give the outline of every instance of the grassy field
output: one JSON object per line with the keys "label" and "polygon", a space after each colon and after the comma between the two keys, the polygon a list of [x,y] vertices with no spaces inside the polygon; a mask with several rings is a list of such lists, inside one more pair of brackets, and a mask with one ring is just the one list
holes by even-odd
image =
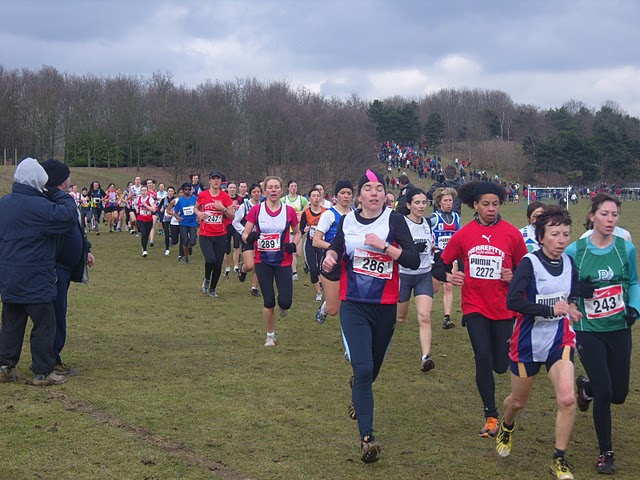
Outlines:
{"label": "grassy field", "polygon": [[[175,250],[165,258],[160,235],[146,260],[141,257],[139,239],[120,232],[90,237],[97,261],[88,286],[72,285],[69,297],[69,339],[62,358],[79,372],[63,386],[39,389],[21,383],[0,385],[0,479],[315,479],[472,479],[479,478],[512,479],[545,478],[553,447],[555,408],[553,393],[546,375],[541,373],[528,408],[518,418],[513,453],[505,460],[496,455],[493,442],[476,436],[483,422],[481,401],[475,387],[472,352],[458,312],[454,314],[455,329],[442,331],[442,301],[438,294],[433,310],[435,370],[423,375],[419,370],[420,354],[415,309],[411,308],[408,323],[399,326],[375,387],[375,433],[383,448],[380,462],[366,466],[359,459],[357,424],[347,417],[349,365],[344,359],[338,320],[331,317],[321,326],[312,319],[317,306],[307,275],[295,283],[294,304],[287,318],[277,322],[278,348],[265,349],[261,319],[262,301],[249,295],[250,281],[240,284],[236,278],[220,282],[216,301],[199,292],[204,263],[197,247],[190,266],[177,262]],[[630,394],[625,405],[613,408],[613,434],[619,478],[639,478],[640,462],[634,428],[640,423],[640,381],[637,350],[634,354]],[[597,444],[590,414],[579,413],[567,457],[576,465],[576,478],[594,478]],[[621,224],[640,239],[640,204],[624,204]],[[503,217],[521,227],[525,221],[525,205],[504,205]],[[574,208],[574,237],[578,238],[587,206],[584,202]],[[500,403],[510,389],[507,375],[497,377],[497,398]],[[30,357],[27,347],[18,369],[27,377]],[[467,222],[472,214],[466,209],[462,216]]]}

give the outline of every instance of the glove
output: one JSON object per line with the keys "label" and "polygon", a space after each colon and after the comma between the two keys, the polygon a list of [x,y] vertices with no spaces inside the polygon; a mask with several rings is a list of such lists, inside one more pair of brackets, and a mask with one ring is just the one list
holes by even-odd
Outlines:
{"label": "glove", "polygon": [[593,298],[594,290],[595,290],[595,286],[591,284],[591,279],[588,275],[584,281],[580,281],[578,286],[579,286],[580,297],[585,298]]}
{"label": "glove", "polygon": [[627,308],[627,312],[623,317],[626,321],[628,326],[631,327],[635,322],[639,315],[635,308],[631,307]]}
{"label": "glove", "polygon": [[247,237],[246,243],[247,245],[251,245],[256,242],[259,238],[260,237],[258,233],[254,231],[255,232],[251,232]]}
{"label": "glove", "polygon": [[56,193],[60,191],[60,189],[56,187],[48,187],[46,191],[44,191],[44,192],[48,199],[53,201],[53,198]]}
{"label": "glove", "polygon": [[427,243],[425,242],[417,242],[419,243],[415,243],[415,245],[419,253],[422,253],[426,251],[427,247]]}
{"label": "glove", "polygon": [[297,248],[295,243],[289,242],[291,243],[285,243],[284,248],[287,253],[292,254],[296,253]]}

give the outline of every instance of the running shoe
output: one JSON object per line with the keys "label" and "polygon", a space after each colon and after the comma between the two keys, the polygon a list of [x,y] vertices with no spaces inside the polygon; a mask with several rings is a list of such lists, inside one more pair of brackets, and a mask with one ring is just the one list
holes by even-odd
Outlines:
{"label": "running shoe", "polygon": [[442,327],[444,329],[450,329],[455,327],[455,324],[451,321],[449,316],[445,316]]}
{"label": "running shoe", "polygon": [[307,274],[309,273],[309,268],[307,264],[305,263],[304,267],[303,268],[304,273]]}
{"label": "running shoe", "polygon": [[209,292],[209,288],[210,282],[208,279],[204,279],[201,288],[201,290],[203,294],[207,294]]}
{"label": "running shoe", "polygon": [[244,270],[241,269],[238,274],[238,278],[241,283],[245,282],[247,274]]}
{"label": "running shoe", "polygon": [[276,346],[276,342],[275,335],[267,335],[265,344],[264,345],[264,346],[269,347],[274,347]]}
{"label": "running shoe", "polygon": [[52,372],[47,375],[43,374],[36,374],[33,379],[32,382],[33,385],[39,386],[58,385],[66,383],[66,377],[61,375],[56,374],[55,372]]}
{"label": "running shoe", "polygon": [[147,257],[148,253],[146,250],[142,252],[142,256],[145,258]]}
{"label": "running shoe", "polygon": [[327,315],[323,310],[322,312],[322,307],[319,307],[315,315],[316,322],[319,324],[321,324],[325,322],[327,317]]}
{"label": "running shoe", "polygon": [[130,235],[134,235],[135,233],[136,232],[132,229],[129,231]]}
{"label": "running shoe", "polygon": [[487,417],[486,422],[484,426],[479,433],[480,436],[485,437],[495,437],[498,431],[498,418],[494,417]]}
{"label": "running shoe", "polygon": [[185,264],[189,264],[190,262],[188,257],[184,257],[184,262]]}
{"label": "running shoe", "polygon": [[153,247],[154,246],[154,242],[152,241],[150,241],[149,244],[150,247]]}
{"label": "running shoe", "polygon": [[239,276],[239,269],[238,267],[234,267],[234,274],[237,276]]}
{"label": "running shoe", "polygon": [[294,272],[292,275],[292,280],[294,281],[298,281],[299,279],[297,272]]}
{"label": "running shoe", "polygon": [[361,441],[361,458],[364,463],[371,463],[375,462],[378,458],[380,453],[380,446],[375,440],[373,436],[369,435],[364,437]]}
{"label": "running shoe", "polygon": [[5,365],[4,365],[0,367],[0,383],[6,383],[11,382],[16,380],[16,374],[15,369]]}
{"label": "running shoe", "polygon": [[184,261],[184,257],[181,255],[178,256],[178,261],[180,262]]}
{"label": "running shoe", "polygon": [[56,364],[54,370],[55,373],[59,375],[63,375],[68,377],[76,374],[76,371],[64,363],[62,362]]}
{"label": "running shoe", "polygon": [[288,309],[284,309],[280,308],[279,312],[280,316],[280,318],[284,318],[286,317],[288,313]]}
{"label": "running shoe", "polygon": [[323,298],[322,293],[317,293],[315,299],[316,302],[322,302]]}
{"label": "running shoe", "polygon": [[421,371],[423,372],[427,372],[435,368],[435,364],[431,356],[432,355],[426,355],[426,356],[422,358],[421,365]]}
{"label": "running shoe", "polygon": [[166,249],[168,250],[165,250],[165,256],[169,256],[170,254],[170,250]]}
{"label": "running shoe", "polygon": [[589,380],[585,376],[581,375],[576,379],[577,393],[577,401],[578,407],[580,411],[585,412],[589,409],[590,402],[593,401],[591,397],[588,398],[585,393],[585,389],[588,384],[589,386]]}
{"label": "running shoe", "polygon": [[251,295],[255,297],[261,297],[261,295],[260,291],[256,288],[252,288],[251,291]]}
{"label": "running shoe", "polygon": [[117,232],[122,233],[122,229],[121,228],[117,228]]}
{"label": "running shoe", "polygon": [[558,480],[573,480],[574,478],[572,471],[574,468],[572,464],[567,461],[564,457],[555,457],[550,465],[551,474],[555,475]]}
{"label": "running shoe", "polygon": [[223,279],[224,277],[224,280],[229,280],[229,271],[227,271],[229,270],[225,271]]}
{"label": "running shoe", "polygon": [[215,290],[209,290],[209,296],[212,298],[219,298],[219,295],[217,294]]}
{"label": "running shoe", "polygon": [[509,456],[512,446],[512,434],[515,428],[507,429],[504,424],[504,419],[500,424],[497,436],[496,437],[496,443],[495,447],[497,452],[499,456],[504,457]]}
{"label": "running shoe", "polygon": [[614,455],[614,451],[608,451],[598,457],[596,465],[596,469],[598,473],[607,474],[614,474],[615,472]]}

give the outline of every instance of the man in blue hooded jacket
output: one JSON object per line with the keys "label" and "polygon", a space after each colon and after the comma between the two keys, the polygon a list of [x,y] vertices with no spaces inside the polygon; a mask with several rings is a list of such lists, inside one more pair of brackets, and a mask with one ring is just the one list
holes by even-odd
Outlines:
{"label": "man in blue hooded jacket", "polygon": [[0,295],[2,299],[2,325],[0,329],[0,383],[16,379],[15,369],[20,357],[28,317],[32,318],[33,326],[30,337],[32,361],[33,385],[49,385],[65,383],[66,377],[55,373],[54,341],[56,328],[54,308],[54,300],[57,294],[55,260],[57,235],[62,235],[75,226],[78,220],[78,214],[74,199],[65,191],[55,188],[42,191],[49,177],[36,159],[27,158],[18,165],[14,177],[12,192],[0,199]]}

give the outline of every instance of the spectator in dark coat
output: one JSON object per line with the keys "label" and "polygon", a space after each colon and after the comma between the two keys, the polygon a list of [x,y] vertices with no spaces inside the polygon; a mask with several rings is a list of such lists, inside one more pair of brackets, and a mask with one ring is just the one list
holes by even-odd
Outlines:
{"label": "spectator in dark coat", "polygon": [[398,179],[400,192],[396,203],[396,211],[401,214],[406,216],[409,212],[406,203],[406,196],[407,192],[415,187],[410,181],[407,175],[403,173]]}
{"label": "spectator in dark coat", "polygon": [[[56,331],[54,343],[55,367],[55,372],[60,375],[71,376],[77,372],[68,366],[61,360],[61,352],[66,342],[67,324],[66,320],[68,291],[71,281],[87,283],[88,278],[85,267],[94,265],[94,258],[90,251],[91,245],[87,238],[80,222],[77,222],[77,228],[70,228],[58,239],[56,257],[57,293],[54,303],[56,322]],[[46,184],[47,189],[55,187],[61,190],[66,191],[70,175],[70,170],[66,165],[56,160],[51,159],[41,163],[49,178]]]}
{"label": "spectator in dark coat", "polygon": [[[453,188],[457,190],[462,184],[460,181],[455,179],[456,175],[456,167],[452,165],[449,165],[444,168],[444,180],[441,182],[437,182],[433,184],[427,193],[427,199],[433,201],[433,193],[439,188]],[[453,211],[461,215],[461,207],[462,203],[459,197],[455,197],[452,211]],[[434,206],[434,213],[435,211],[435,204]]]}
{"label": "spectator in dark coat", "polygon": [[35,159],[27,158],[19,164],[14,175],[13,192],[0,199],[0,294],[2,301],[2,326],[0,330],[0,383],[16,380],[15,368],[20,358],[28,317],[32,318],[33,326],[30,337],[32,361],[33,385],[48,385],[65,383],[66,377],[54,373],[55,361],[53,347],[55,332],[54,300],[56,296],[56,272],[55,267],[56,237],[75,227],[78,222],[78,212],[73,196],[56,188],[49,189],[44,195],[43,189],[48,179],[46,172]]}

